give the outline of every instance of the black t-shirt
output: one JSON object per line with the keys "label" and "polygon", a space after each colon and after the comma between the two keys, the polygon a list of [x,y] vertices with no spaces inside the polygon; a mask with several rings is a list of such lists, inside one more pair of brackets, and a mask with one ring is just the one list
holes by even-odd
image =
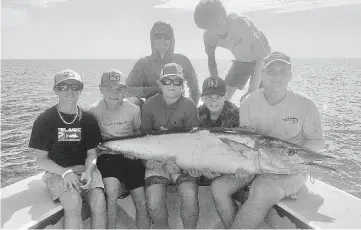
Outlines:
{"label": "black t-shirt", "polygon": [[[76,120],[71,124],[65,124],[59,116],[55,105],[44,112],[35,120],[32,131],[29,143],[29,147],[40,150],[47,151],[49,159],[53,160],[54,162],[63,167],[67,167],[77,165],[84,165],[87,154],[87,150],[97,147],[101,140],[101,133],[96,119],[89,113],[79,108],[79,114]],[[75,114],[73,115],[61,113],[63,119],[67,122],[71,122],[74,118]]]}

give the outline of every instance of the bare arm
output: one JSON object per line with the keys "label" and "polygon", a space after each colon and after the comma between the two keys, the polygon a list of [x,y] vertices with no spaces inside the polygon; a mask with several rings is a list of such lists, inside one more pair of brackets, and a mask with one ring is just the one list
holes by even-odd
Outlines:
{"label": "bare arm", "polygon": [[216,46],[212,47],[208,46],[206,47],[206,51],[208,58],[208,65],[209,71],[211,76],[216,77],[214,76],[218,76],[218,72],[217,65],[215,57],[215,54]]}
{"label": "bare arm", "polygon": [[323,149],[324,148],[325,140],[323,129],[323,128],[320,117],[319,112],[316,106],[312,101],[307,111],[306,118],[303,123],[302,128],[303,135],[306,141],[305,142],[303,146],[310,149],[314,151],[319,151]]}
{"label": "bare arm", "polygon": [[46,151],[36,149],[35,151],[36,157],[36,161],[40,168],[44,169],[46,171],[57,174],[61,176],[66,170],[67,172],[67,168],[65,168],[59,165],[52,160],[48,158],[48,152]]}
{"label": "bare arm", "polygon": [[248,91],[248,93],[250,93],[258,89],[261,82],[262,78],[261,74],[263,65],[262,62],[263,61],[257,60],[256,63],[254,71],[254,73],[251,78],[250,81]]}
{"label": "bare arm", "polygon": [[85,162],[86,170],[86,171],[92,175],[93,172],[96,166],[97,155],[95,147],[94,149],[89,149],[87,152],[87,157]]}

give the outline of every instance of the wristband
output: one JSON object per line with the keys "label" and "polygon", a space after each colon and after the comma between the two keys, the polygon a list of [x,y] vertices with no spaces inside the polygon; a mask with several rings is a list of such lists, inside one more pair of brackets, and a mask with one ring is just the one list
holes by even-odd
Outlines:
{"label": "wristband", "polygon": [[68,170],[64,172],[61,176],[64,180],[64,178],[65,176],[70,173],[73,173],[73,170],[72,169],[68,169]]}

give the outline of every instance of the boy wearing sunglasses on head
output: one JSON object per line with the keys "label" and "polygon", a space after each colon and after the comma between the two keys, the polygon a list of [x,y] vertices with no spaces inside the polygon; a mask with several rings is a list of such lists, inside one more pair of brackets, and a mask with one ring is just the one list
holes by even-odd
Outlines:
{"label": "boy wearing sunglasses on head", "polygon": [[[178,187],[182,204],[180,212],[184,228],[188,228],[195,229],[197,226],[199,211],[198,194],[198,190],[195,177],[191,176],[197,173],[196,170],[183,171],[171,160],[165,163],[150,160],[146,162],[146,174],[145,179],[147,203],[149,214],[154,224],[154,228],[165,228],[169,230],[167,204],[166,205],[167,185],[174,182]],[[162,93],[154,96],[147,100],[143,106],[141,120],[141,129],[143,133],[149,133],[156,130],[190,130],[194,127],[199,126],[199,121],[197,108],[195,104],[192,100],[185,98],[182,94],[185,82],[183,75],[183,68],[179,65],[175,63],[169,63],[162,68],[160,77],[158,83]]]}
{"label": "boy wearing sunglasses on head", "polygon": [[[145,199],[144,184],[145,168],[141,159],[127,159],[124,155],[115,153],[108,150],[98,150],[98,167],[102,175],[104,184],[107,204],[107,227],[113,229],[116,227],[117,217],[117,200],[124,189],[122,186],[125,185],[126,189],[130,191],[136,210],[136,227],[144,229],[149,228],[150,224],[149,218],[147,212]],[[140,108],[132,103],[124,100],[124,95],[127,89],[126,84],[126,78],[124,74],[118,70],[113,69],[107,71],[102,74],[101,81],[99,88],[102,95],[103,99],[90,106],[89,110],[96,118],[100,127],[103,140],[116,137],[121,137],[133,135],[140,132]]]}
{"label": "boy wearing sunglasses on head", "polygon": [[72,229],[80,229],[82,225],[81,208],[82,210],[82,198],[85,198],[89,204],[91,211],[91,227],[97,229],[104,229],[106,220],[104,188],[100,173],[96,167],[96,148],[101,140],[101,135],[96,119],[89,113],[81,110],[77,104],[83,85],[80,75],[72,70],[66,69],[55,74],[53,90],[58,97],[58,103],[41,114],[34,123],[29,144],[29,147],[36,149],[36,160],[39,166],[46,171],[43,178],[54,200],[59,200],[64,208],[64,227]]}

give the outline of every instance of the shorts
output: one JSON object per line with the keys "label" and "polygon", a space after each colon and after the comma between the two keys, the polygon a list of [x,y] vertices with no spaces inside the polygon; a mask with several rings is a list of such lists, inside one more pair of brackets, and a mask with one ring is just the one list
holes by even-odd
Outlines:
{"label": "shorts", "polygon": [[[64,181],[62,177],[59,175],[54,173],[46,172],[43,176],[42,178],[44,182],[45,182],[52,197],[54,201],[58,199],[62,194],[68,190],[69,189],[64,186]],[[93,173],[93,179],[92,184],[90,189],[83,190],[81,191],[81,195],[83,196],[89,191],[95,188],[100,188],[104,189],[104,186],[101,175],[98,169],[96,167]],[[78,166],[73,166],[68,168],[72,169],[74,173],[80,177],[83,172],[85,172],[85,165],[76,165]]]}
{"label": "shorts", "polygon": [[121,154],[104,154],[99,156],[97,162],[97,166],[101,174],[103,179],[108,177],[112,177],[117,178],[120,182],[124,184],[129,191],[133,190],[140,187],[144,186],[145,167],[143,164],[142,160],[138,159],[129,159],[125,157]]}
{"label": "shorts", "polygon": [[233,61],[233,63],[225,78],[226,85],[236,87],[239,89],[243,89],[251,75],[253,75],[256,63],[255,61],[251,62],[250,62]]}
{"label": "shorts", "polygon": [[145,183],[145,187],[148,187],[155,184],[174,184],[178,185],[184,182],[192,182],[197,183],[197,178],[191,177],[187,172],[183,170],[178,174],[179,173],[175,174],[168,173],[166,169],[164,164],[162,167],[150,169],[146,169]]}
{"label": "shorts", "polygon": [[308,176],[308,173],[300,173],[302,174],[290,175],[281,175],[267,174],[263,174],[256,176],[252,182],[250,189],[260,183],[265,183],[269,182],[275,184],[283,190],[285,194],[285,197],[289,197],[294,194],[298,192],[303,186],[307,180]]}

